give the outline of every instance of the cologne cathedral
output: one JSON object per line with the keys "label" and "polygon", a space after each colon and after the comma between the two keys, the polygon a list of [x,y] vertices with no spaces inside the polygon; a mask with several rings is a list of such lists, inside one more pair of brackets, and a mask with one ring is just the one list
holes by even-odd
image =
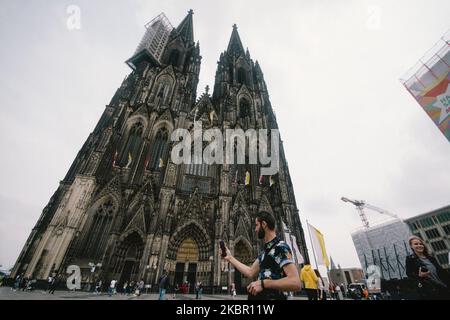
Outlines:
{"label": "cologne cathedral", "polygon": [[146,284],[156,285],[162,272],[168,272],[171,285],[185,283],[201,282],[205,288],[221,288],[234,282],[238,290],[244,288],[252,279],[245,278],[221,259],[219,241],[223,239],[235,257],[246,264],[252,264],[262,245],[254,231],[256,213],[263,210],[272,213],[277,223],[277,234],[284,239],[289,236],[297,250],[297,254],[308,260],[306,244],[282,142],[279,151],[279,172],[272,176],[262,176],[259,164],[187,164],[175,165],[171,160],[171,133],[178,128],[192,130],[196,121],[201,121],[203,129],[279,129],[260,65],[251,59],[249,51],[244,49],[235,24],[227,48],[219,56],[212,94],[207,87],[202,95],[197,96],[201,59],[199,43],[194,41],[192,9],[177,27],[173,27],[163,13],[146,25],[146,33],[132,57],[126,61],[131,70],[106,107],[96,126],[81,148],[66,175],[42,212],[25,245],[12,271],[12,278],[19,274],[38,280],[45,280],[50,274],[65,279],[68,265],[78,265],[81,271],[81,283],[85,285],[101,279],[106,283],[114,278],[119,283],[144,280]]}

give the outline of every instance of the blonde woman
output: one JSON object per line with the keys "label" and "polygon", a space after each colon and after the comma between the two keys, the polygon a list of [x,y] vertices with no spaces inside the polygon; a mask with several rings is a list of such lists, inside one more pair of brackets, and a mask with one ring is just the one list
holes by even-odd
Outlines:
{"label": "blonde woman", "polygon": [[416,236],[411,236],[408,242],[413,252],[414,253],[406,257],[406,272],[408,277],[413,283],[413,287],[417,294],[416,299],[436,300],[450,299],[450,277],[447,271],[440,267],[440,266],[434,257],[430,256],[426,247],[422,239]]}

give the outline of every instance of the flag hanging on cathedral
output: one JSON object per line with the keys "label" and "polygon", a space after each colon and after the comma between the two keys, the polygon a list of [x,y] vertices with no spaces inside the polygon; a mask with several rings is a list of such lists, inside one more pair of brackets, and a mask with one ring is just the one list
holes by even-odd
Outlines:
{"label": "flag hanging on cathedral", "polygon": [[249,185],[250,183],[250,172],[248,171],[246,171],[245,181],[245,185]]}

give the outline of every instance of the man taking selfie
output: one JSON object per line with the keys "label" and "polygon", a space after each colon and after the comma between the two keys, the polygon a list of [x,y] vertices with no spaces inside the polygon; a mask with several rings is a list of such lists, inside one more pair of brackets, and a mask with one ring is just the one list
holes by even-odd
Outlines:
{"label": "man taking selfie", "polygon": [[287,297],[282,293],[290,291],[294,292],[301,290],[301,283],[299,278],[297,269],[292,258],[292,252],[289,246],[276,235],[275,230],[275,219],[269,212],[258,212],[255,222],[255,231],[259,239],[264,240],[264,246],[254,263],[250,267],[242,263],[232,256],[230,251],[226,246],[224,259],[230,263],[243,274],[247,278],[258,278],[247,286],[247,290],[249,294],[249,299],[266,300],[283,300]]}

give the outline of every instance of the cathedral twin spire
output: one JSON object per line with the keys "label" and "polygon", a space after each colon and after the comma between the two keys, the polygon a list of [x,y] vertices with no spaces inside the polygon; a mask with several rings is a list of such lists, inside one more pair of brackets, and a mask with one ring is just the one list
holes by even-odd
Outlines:
{"label": "cathedral twin spire", "polygon": [[[239,35],[237,26],[235,23],[232,27],[232,31],[227,48],[220,56],[218,63],[213,93],[213,100],[228,95],[230,86],[237,86],[246,85],[247,88],[265,91],[265,85],[261,69],[257,61],[253,62],[251,58],[248,49],[245,50]],[[170,43],[174,43],[175,39],[180,39],[184,42],[185,46],[191,48],[194,44],[193,21],[193,10],[191,9],[178,26],[172,30]],[[197,42],[194,55],[200,57],[199,43]],[[167,50],[172,50],[171,45]],[[200,67],[198,64],[198,72]]]}
{"label": "cathedral twin spire", "polygon": [[[175,37],[181,37],[185,42],[189,44],[194,42],[193,23],[193,10],[191,9],[185,17],[178,26],[178,27],[174,29],[174,33]],[[231,36],[227,48],[226,53],[237,56],[244,55],[249,59],[249,53],[248,49],[244,50],[239,34],[237,30],[238,29],[236,24],[233,24]]]}
{"label": "cathedral twin spire", "polygon": [[194,42],[193,29],[193,9],[189,10],[188,15],[186,16],[175,30],[176,34],[180,36],[184,40],[188,43],[190,43]]}
{"label": "cathedral twin spire", "polygon": [[227,53],[230,54],[235,54],[238,56],[244,53],[244,49],[240,38],[237,30],[237,26],[238,25],[234,24],[232,33],[230,39],[227,49]]}

